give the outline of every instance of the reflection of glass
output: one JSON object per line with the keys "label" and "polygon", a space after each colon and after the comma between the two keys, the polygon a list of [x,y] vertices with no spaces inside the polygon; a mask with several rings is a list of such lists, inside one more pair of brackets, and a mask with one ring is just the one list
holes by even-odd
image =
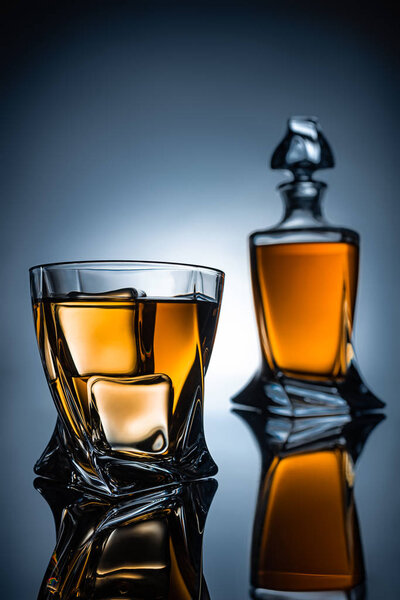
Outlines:
{"label": "reflection of glass", "polygon": [[79,598],[86,600],[115,600],[122,598],[133,600],[209,600],[207,586],[202,573],[202,539],[207,513],[217,486],[216,480],[211,479],[178,485],[171,485],[146,494],[137,495],[116,504],[94,496],[83,496],[61,485],[39,477],[34,483],[50,505],[54,515],[57,533],[57,543],[40,589],[39,600],[53,599],[68,600]]}
{"label": "reflection of glass", "polygon": [[208,452],[203,436],[203,380],[210,358],[218,320],[224,276],[220,271],[194,266],[162,263],[116,262],[95,262],[91,263],[67,263],[41,266],[31,269],[31,287],[37,337],[43,364],[59,415],[55,432],[49,445],[36,467],[37,474],[58,478],[64,472],[68,480],[112,494],[131,491],[138,473],[144,487],[172,477],[211,475],[217,470]]}
{"label": "reflection of glass", "polygon": [[[381,407],[382,403],[366,388],[358,373],[352,343],[353,324],[357,287],[359,256],[359,235],[355,231],[328,223],[323,216],[321,199],[327,185],[312,178],[316,170],[335,166],[332,153],[315,117],[291,117],[288,122],[288,131],[272,156],[271,168],[291,171],[293,179],[280,185],[279,189],[285,205],[285,214],[281,221],[271,228],[254,232],[250,237],[251,270],[255,307],[262,354],[262,366],[260,376],[264,383],[264,404],[287,416],[306,414],[344,414],[351,402],[353,408]],[[296,398],[294,408],[290,400],[293,394]]]}
{"label": "reflection of glass", "polygon": [[352,418],[347,415],[331,417],[292,419],[274,417],[248,410],[234,410],[249,425],[258,441],[262,456],[262,473],[254,522],[252,545],[251,582],[253,598],[287,600],[296,598],[319,600],[360,599],[365,598],[362,548],[353,490],[354,484],[354,466],[372,429],[383,419],[383,415],[371,414]]}

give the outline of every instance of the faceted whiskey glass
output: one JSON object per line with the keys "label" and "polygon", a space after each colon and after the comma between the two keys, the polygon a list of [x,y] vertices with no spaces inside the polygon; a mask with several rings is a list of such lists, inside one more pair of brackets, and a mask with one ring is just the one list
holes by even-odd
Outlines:
{"label": "faceted whiskey glass", "polygon": [[30,269],[32,299],[36,333],[42,362],[58,414],[55,432],[34,470],[40,475],[62,480],[109,494],[121,494],[186,478],[210,476],[216,473],[217,468],[208,451],[203,433],[203,401],[204,377],[209,363],[217,327],[225,274],[218,270],[183,264],[126,261],[50,264]]}

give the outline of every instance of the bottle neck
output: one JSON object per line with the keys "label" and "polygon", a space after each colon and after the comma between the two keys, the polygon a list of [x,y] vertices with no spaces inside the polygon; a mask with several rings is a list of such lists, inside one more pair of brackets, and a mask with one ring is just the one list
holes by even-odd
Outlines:
{"label": "bottle neck", "polygon": [[323,194],[327,186],[323,182],[313,181],[292,181],[294,182],[285,183],[279,186],[278,189],[284,202],[285,208],[284,216],[279,225],[282,227],[312,227],[321,226],[324,222],[321,206],[321,202]]}

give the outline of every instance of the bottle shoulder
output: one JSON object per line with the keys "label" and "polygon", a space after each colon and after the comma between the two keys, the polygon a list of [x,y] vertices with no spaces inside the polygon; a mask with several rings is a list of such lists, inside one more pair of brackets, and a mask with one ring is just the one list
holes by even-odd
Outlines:
{"label": "bottle shoulder", "polygon": [[306,243],[321,243],[325,242],[348,243],[353,244],[358,246],[360,242],[360,237],[357,231],[347,228],[320,224],[320,226],[306,227],[295,227],[287,228],[278,226],[268,229],[255,231],[249,235],[249,239],[250,245],[258,246],[271,244]]}

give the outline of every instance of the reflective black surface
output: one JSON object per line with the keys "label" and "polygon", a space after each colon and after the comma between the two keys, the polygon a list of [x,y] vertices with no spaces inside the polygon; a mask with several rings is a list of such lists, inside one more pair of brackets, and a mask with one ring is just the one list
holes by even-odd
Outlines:
{"label": "reflective black surface", "polygon": [[[3,462],[3,477],[13,483],[4,495],[3,516],[7,519],[2,558],[2,592],[7,599],[69,597],[51,594],[48,588],[60,581],[78,547],[81,567],[91,575],[83,578],[82,598],[152,598],[152,590],[157,590],[156,598],[181,598],[170,586],[172,579],[164,573],[171,567],[171,556],[166,539],[174,538],[177,562],[191,567],[185,576],[192,593],[183,597],[241,600],[251,597],[251,589],[261,586],[257,576],[260,560],[272,560],[273,565],[286,564],[288,552],[300,556],[300,570],[310,546],[310,539],[299,539],[298,530],[318,531],[317,539],[322,565],[331,552],[333,562],[347,565],[353,574],[353,592],[345,591],[331,598],[396,599],[400,593],[398,524],[399,520],[399,487],[397,471],[399,446],[398,423],[395,416],[384,419],[382,415],[354,417],[349,416],[292,420],[278,417],[268,418],[256,410],[227,410],[206,414],[207,439],[219,465],[218,487],[207,516],[207,509],[216,487],[214,480],[192,485],[192,490],[171,488],[125,501],[118,507],[110,507],[104,499],[98,502],[53,486],[40,478],[35,483],[53,510],[59,533],[56,555],[59,561],[58,581],[50,558],[56,543],[54,521],[49,507],[33,485],[32,468],[34,457],[25,454],[23,444],[13,443],[13,449],[25,466],[24,478],[15,479],[11,462]],[[260,550],[266,511],[272,509],[272,518],[289,522],[289,515],[296,515],[296,497],[290,497],[285,510],[280,512],[285,486],[278,489],[278,504],[272,504],[265,493],[265,483],[271,475],[271,461],[292,459],[301,456],[312,456],[327,456],[330,466],[326,472],[331,486],[341,489],[343,505],[334,512],[335,497],[318,485],[308,498],[310,511],[306,517],[300,512],[286,532],[286,540],[269,531],[273,552],[268,555],[268,548]],[[116,571],[96,589],[95,584],[104,544],[114,530],[125,526],[127,522],[133,527],[121,543],[124,547],[112,555],[110,571]],[[145,533],[132,531],[141,513],[145,520],[163,522],[163,533],[156,548],[150,551]],[[135,581],[131,574],[143,576],[143,560],[154,561],[154,554],[164,554],[165,572]],[[328,503],[326,527],[335,538],[330,543],[324,528],[324,519],[315,514],[315,507],[324,502]],[[127,572],[119,572],[118,558],[121,553],[132,562]],[[348,544],[349,555],[344,558],[334,553],[342,542]],[[307,494],[300,488],[297,498],[303,509],[307,504]],[[308,465],[301,477],[309,486],[313,478]],[[20,412],[16,402],[13,410],[15,419]],[[28,407],[25,413],[33,417],[34,409]],[[304,594],[300,598],[326,598]],[[350,466],[356,463],[354,480]],[[116,595],[115,580],[119,586],[120,595]],[[135,570],[134,559],[142,565]],[[278,595],[279,599],[298,596]],[[200,556],[203,539],[203,564]]]}

